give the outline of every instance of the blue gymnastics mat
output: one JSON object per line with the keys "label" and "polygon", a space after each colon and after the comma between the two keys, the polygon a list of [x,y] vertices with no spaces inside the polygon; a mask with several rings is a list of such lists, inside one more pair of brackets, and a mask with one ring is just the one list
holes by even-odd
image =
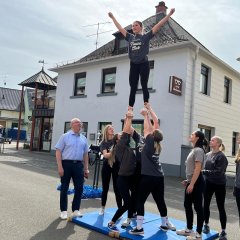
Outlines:
{"label": "blue gymnastics mat", "polygon": [[[144,235],[132,235],[127,232],[136,226],[136,220],[133,220],[131,224],[128,228],[121,228],[121,223],[127,216],[126,212],[121,220],[116,223],[119,230],[119,233],[112,232],[108,229],[107,225],[113,216],[117,208],[109,208],[105,210],[104,215],[99,215],[98,212],[91,212],[87,213],[82,217],[77,217],[72,219],[71,221],[79,225],[84,227],[112,237],[121,239],[146,240],[156,240],[154,239],[169,240],[186,239],[186,237],[177,235],[175,231],[168,230],[167,232],[164,232],[159,229],[159,227],[161,224],[161,219],[159,215],[147,212],[145,213],[144,220]],[[211,230],[209,234],[203,234],[202,239],[206,240],[210,240],[218,238],[218,232]],[[169,218],[171,222],[175,225],[177,229],[181,229],[185,228],[186,224],[185,222],[181,221],[171,218]]]}

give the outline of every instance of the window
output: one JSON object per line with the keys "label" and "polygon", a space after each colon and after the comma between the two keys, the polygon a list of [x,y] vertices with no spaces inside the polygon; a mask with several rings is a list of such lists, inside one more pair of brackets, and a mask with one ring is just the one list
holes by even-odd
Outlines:
{"label": "window", "polygon": [[11,128],[18,128],[18,123],[16,123],[12,122]]}
{"label": "window", "polygon": [[[205,137],[208,141],[209,143],[211,139],[211,137],[214,135],[213,131],[214,133],[214,129],[211,127],[210,126],[198,125],[199,130],[204,133]],[[208,145],[207,150],[208,153],[210,151],[210,147]]]}
{"label": "window", "polygon": [[200,85],[200,92],[206,95],[210,95],[210,90],[209,92],[210,84],[209,69],[209,68],[203,65],[201,65],[201,70]]}
{"label": "window", "polygon": [[75,83],[74,92],[74,96],[85,95],[85,91],[86,77],[86,72],[82,72],[84,73],[79,73],[75,74]]}
{"label": "window", "polygon": [[[153,85],[154,71],[154,61],[149,61],[150,70],[148,82],[148,89],[153,89]],[[141,83],[139,79],[138,86],[138,90],[142,90]]]}
{"label": "window", "polygon": [[116,72],[116,68],[114,67],[115,68],[103,69],[103,73],[102,88],[102,93],[114,93],[115,91]]}
{"label": "window", "polygon": [[235,156],[237,152],[238,148],[238,143],[237,142],[239,135],[239,133],[237,132],[233,132],[232,141],[232,156]]}
{"label": "window", "polygon": [[70,123],[71,122],[65,122],[64,127],[64,133],[68,132],[71,128]]}
{"label": "window", "polygon": [[225,78],[224,81],[224,101],[225,103],[229,103],[230,105],[231,101],[231,80],[227,78]]}

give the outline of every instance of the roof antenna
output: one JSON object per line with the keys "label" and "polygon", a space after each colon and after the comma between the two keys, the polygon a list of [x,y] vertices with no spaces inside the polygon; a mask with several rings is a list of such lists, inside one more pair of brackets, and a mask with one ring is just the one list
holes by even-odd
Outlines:
{"label": "roof antenna", "polygon": [[44,62],[44,58],[43,60],[39,60],[38,63],[42,63],[43,64],[42,67],[42,71],[44,71],[44,65],[47,63]]}
{"label": "roof antenna", "polygon": [[94,36],[96,36],[96,43],[95,41],[96,49],[97,51],[98,47],[98,42],[99,44],[98,40],[99,34],[108,33],[106,32],[111,32],[112,30],[101,32],[99,32],[99,29],[100,25],[104,24],[102,25],[104,25],[108,23],[109,24],[113,23],[109,21],[108,22],[104,22],[90,25],[83,26],[83,27],[96,26],[97,24],[97,33],[95,34],[87,35],[87,37]]}

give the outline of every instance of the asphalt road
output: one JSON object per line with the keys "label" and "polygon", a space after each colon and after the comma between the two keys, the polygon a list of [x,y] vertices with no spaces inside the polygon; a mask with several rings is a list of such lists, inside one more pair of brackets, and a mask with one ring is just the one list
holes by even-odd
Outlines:
{"label": "asphalt road", "polygon": [[[5,153],[0,155],[0,218],[0,240],[64,240],[68,239],[73,240],[85,239],[92,240],[113,239],[106,236],[78,226],[70,222],[59,220],[59,192],[55,190],[59,180],[56,170],[56,163],[54,157],[44,153],[31,153],[27,150],[22,150],[16,151],[14,148],[14,143],[5,145]],[[177,219],[185,221],[185,214],[183,204],[183,189],[180,183],[181,179],[165,177],[165,187],[166,201],[168,208],[168,215]],[[227,190],[226,206],[228,221],[227,228],[228,240],[236,240],[240,239],[240,231],[238,223],[238,215],[235,200],[232,196],[232,188]],[[85,213],[98,210],[100,205],[100,199],[93,199],[89,200],[83,200],[81,206],[82,212]],[[219,218],[215,200],[212,200],[210,226],[216,230],[220,230]],[[157,214],[157,207],[150,196],[146,204],[146,210]],[[107,207],[115,207],[115,199],[111,188],[107,204]],[[92,184],[92,174],[86,184]],[[71,200],[69,196],[69,205]]]}

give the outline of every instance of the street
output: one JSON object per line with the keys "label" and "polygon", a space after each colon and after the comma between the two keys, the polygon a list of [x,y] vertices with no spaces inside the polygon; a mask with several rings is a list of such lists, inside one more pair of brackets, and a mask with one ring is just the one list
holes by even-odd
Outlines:
{"label": "street", "polygon": [[[1,175],[0,184],[1,188],[0,195],[0,210],[1,214],[0,223],[0,235],[1,240],[64,240],[69,239],[73,240],[86,239],[92,240],[111,239],[111,238],[93,231],[78,226],[73,223],[65,221],[61,221],[59,217],[59,192],[55,189],[59,183],[59,179],[57,173],[55,158],[48,153],[32,153],[27,150],[23,150],[21,146],[19,151],[15,151],[15,143],[5,145],[5,152],[0,154],[0,171]],[[183,189],[180,183],[181,179],[165,177],[165,197],[168,210],[168,216],[172,217],[185,221],[185,214],[183,204]],[[227,227],[228,239],[231,240],[239,239],[240,232],[238,222],[238,215],[235,200],[232,195],[232,188],[227,189],[226,208],[228,219]],[[99,210],[100,205],[100,199],[82,200],[81,209],[83,213]],[[213,199],[211,206],[211,211],[210,226],[215,230],[220,231],[220,224],[215,199]],[[150,196],[146,204],[146,210],[157,214],[157,207]],[[107,207],[115,207],[115,199],[111,188],[107,203]],[[92,179],[93,167],[90,167],[91,174],[86,183],[92,185]],[[72,195],[69,198],[69,211],[71,202]]]}

